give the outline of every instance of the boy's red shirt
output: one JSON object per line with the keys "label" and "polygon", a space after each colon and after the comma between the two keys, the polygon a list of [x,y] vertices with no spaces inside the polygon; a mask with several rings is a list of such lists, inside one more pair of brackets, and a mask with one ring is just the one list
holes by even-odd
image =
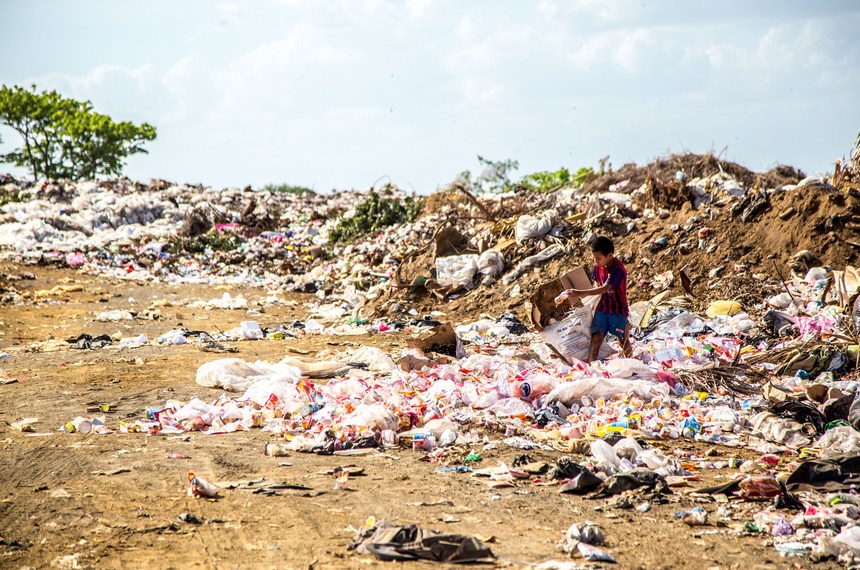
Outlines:
{"label": "boy's red shirt", "polygon": [[606,268],[595,265],[592,274],[592,278],[598,286],[609,283],[611,288],[601,295],[597,306],[597,310],[607,314],[621,315],[625,317],[629,316],[629,307],[627,297],[627,269],[621,261],[614,257]]}

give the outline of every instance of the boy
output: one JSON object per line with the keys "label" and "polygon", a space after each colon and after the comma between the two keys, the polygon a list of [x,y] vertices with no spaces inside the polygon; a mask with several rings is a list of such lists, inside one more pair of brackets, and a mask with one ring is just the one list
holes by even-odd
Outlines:
{"label": "boy", "polygon": [[621,340],[623,356],[630,357],[632,351],[628,336],[629,330],[628,325],[629,307],[627,299],[627,274],[625,266],[614,254],[614,243],[608,238],[600,235],[590,244],[595,264],[592,274],[592,280],[599,286],[586,290],[566,289],[555,300],[559,304],[568,299],[593,295],[601,295],[591,325],[592,336],[588,356],[590,362],[597,360],[600,348],[606,334],[613,334]]}

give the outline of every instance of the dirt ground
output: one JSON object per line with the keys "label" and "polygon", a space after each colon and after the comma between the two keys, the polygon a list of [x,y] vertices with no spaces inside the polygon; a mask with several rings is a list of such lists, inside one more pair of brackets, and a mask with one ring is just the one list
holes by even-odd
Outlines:
{"label": "dirt ground", "polygon": [[[617,508],[614,500],[592,500],[558,493],[557,487],[520,482],[514,488],[490,489],[485,482],[466,474],[438,473],[423,453],[398,448],[359,456],[321,456],[306,454],[269,458],[262,449],[277,436],[259,431],[212,436],[198,434],[169,437],[140,434],[84,435],[58,432],[56,428],[95,405],[110,403],[107,423],[115,427],[124,419],[142,417],[147,407],[163,404],[167,399],[216,398],[221,392],[194,384],[196,368],[223,355],[201,352],[192,345],[130,349],[27,351],[36,343],[90,333],[146,334],[151,339],[175,327],[213,331],[229,329],[250,318],[270,327],[306,317],[304,305],[266,307],[264,314],[249,318],[245,311],[210,310],[180,306],[162,307],[160,319],[117,323],[93,322],[96,312],[118,308],[144,309],[155,299],[180,301],[208,300],[223,293],[214,287],[153,285],[98,278],[74,271],[0,264],[0,274],[10,278],[33,272],[35,279],[2,281],[20,292],[50,289],[57,285],[81,285],[83,291],[50,295],[37,302],[0,305],[0,352],[10,355],[0,360],[0,371],[19,380],[0,387],[0,568],[346,568],[371,567],[426,568],[426,563],[384,563],[346,551],[354,532],[369,516],[451,532],[492,537],[491,548],[499,559],[492,567],[521,568],[548,560],[568,558],[555,547],[571,523],[592,520],[605,528],[607,548],[623,568],[800,568],[812,565],[804,558],[783,558],[772,549],[770,537],[738,532],[764,504],[732,501],[733,519],[724,524],[690,528],[671,516],[700,503],[716,520],[716,502],[698,502],[684,494],[691,488],[677,488],[666,504],[654,504],[648,513]],[[405,339],[395,333],[358,337],[325,337],[233,343],[243,360],[280,360],[290,346],[315,353],[321,349],[366,344],[397,351]],[[188,470],[215,482],[264,478],[308,487],[271,496],[230,489],[218,500],[194,499],[186,495]],[[334,490],[334,477],[320,472],[352,463],[365,469],[365,476],[350,479],[348,490]],[[483,467],[510,462],[523,452],[500,444],[494,450],[481,450]],[[656,442],[663,450],[683,449],[704,453],[708,446],[690,441]],[[734,469],[702,471],[702,486],[731,478]],[[26,417],[37,417],[36,436],[20,432],[7,425]],[[754,456],[748,452],[717,447],[717,458]],[[261,289],[236,289],[252,303],[266,295]],[[192,513],[204,522],[198,525],[177,522],[180,513]],[[532,456],[549,462],[564,454],[530,450]],[[302,302],[302,295],[281,295]]]}

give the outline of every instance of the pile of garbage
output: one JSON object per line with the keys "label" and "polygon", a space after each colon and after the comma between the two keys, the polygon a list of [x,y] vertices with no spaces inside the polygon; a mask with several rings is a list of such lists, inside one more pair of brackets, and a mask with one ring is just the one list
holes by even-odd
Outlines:
{"label": "pile of garbage", "polygon": [[[197,385],[221,391],[220,396],[159,403],[140,416],[111,425],[102,417],[77,417],[59,429],[71,433],[221,434],[260,429],[274,434],[267,454],[298,452],[329,454],[401,446],[425,453],[441,472],[486,478],[490,487],[541,484],[593,498],[634,497],[641,513],[679,486],[696,484],[695,470],[732,468],[737,475],[723,486],[694,491],[714,502],[676,515],[689,527],[733,520],[740,501],[757,500],[758,512],[739,532],[769,533],[781,554],[860,559],[860,503],[853,492],[860,469],[860,274],[854,266],[860,197],[851,178],[800,177],[796,171],[756,177],[734,164],[682,158],[641,169],[626,167],[582,186],[551,192],[476,197],[463,187],[429,197],[423,217],[379,229],[349,244],[329,243],[333,219],[354,210],[368,193],[294,196],[239,190],[220,191],[159,183],[137,188],[126,182],[30,186],[11,180],[35,199],[3,205],[0,242],[5,258],[57,262],[104,275],[167,282],[255,284],[314,293],[317,303],[305,322],[267,327],[251,320],[228,332],[170,331],[155,340],[84,335],[65,341],[76,349],[195,341],[215,352],[228,352],[221,342],[286,338],[362,327],[373,332],[408,331],[407,347],[393,354],[371,346],[307,356],[288,355],[276,363],[222,357],[203,364],[196,372]],[[604,344],[597,362],[585,362],[593,305],[581,304],[563,310],[549,303],[561,289],[584,281],[588,245],[599,232],[618,238],[618,255],[630,266],[632,357],[622,358],[615,340]],[[404,557],[397,536],[413,545],[435,540],[433,533],[379,523],[359,532],[353,548]],[[599,531],[585,523],[568,531],[562,550],[596,561],[613,561],[600,547]],[[756,454],[757,460],[721,459],[649,444],[688,439]],[[525,452],[515,464],[478,469],[481,451],[497,446]],[[771,253],[767,244],[802,221],[812,223],[802,238]],[[529,450],[553,450],[569,454],[542,468],[528,457]],[[246,299],[227,297],[208,301],[211,305],[247,309]],[[492,556],[482,545],[460,537],[477,559]],[[203,248],[178,249],[179,240],[202,237]],[[125,312],[105,313],[105,320],[126,319]],[[389,184],[386,196],[404,196]],[[745,289],[730,291],[742,275]]]}
{"label": "pile of garbage", "polygon": [[[198,368],[195,382],[224,392],[214,400],[169,401],[146,410],[145,417],[108,426],[102,418],[77,418],[60,429],[92,433],[137,432],[158,436],[188,433],[219,434],[261,429],[279,437],[265,449],[271,455],[295,452],[328,454],[402,446],[427,454],[441,471],[486,478],[491,487],[539,483],[557,485],[559,491],[595,498],[634,496],[642,513],[678,486],[694,486],[701,470],[734,468],[737,476],[719,487],[693,490],[703,497],[715,497],[715,509],[700,507],[676,515],[689,526],[735,523],[739,501],[766,501],[738,533],[771,533],[777,551],[786,555],[860,557],[856,533],[860,503],[851,491],[860,476],[860,378],[857,330],[860,326],[860,276],[853,267],[830,272],[816,266],[803,277],[784,282],[784,292],[764,300],[757,315],[746,314],[736,301],[713,302],[701,315],[662,295],[631,308],[639,324],[632,358],[612,357],[589,364],[553,345],[554,337],[528,329],[512,315],[453,326],[427,326],[397,355],[368,346],[340,353],[322,352],[313,357],[287,356],[275,363],[221,357]],[[540,469],[525,455],[516,464],[477,469],[481,452],[497,445],[520,451],[549,450],[583,454],[579,462],[566,457]],[[721,459],[680,450],[670,454],[648,442],[686,439],[759,453],[757,460]],[[583,540],[571,548],[588,559],[609,561],[612,555]]]}
{"label": "pile of garbage", "polygon": [[[413,220],[382,227],[347,243],[332,242],[335,229],[373,195],[401,201],[410,197],[392,184],[364,190],[318,194],[245,189],[216,189],[158,181],[141,185],[124,179],[81,183],[34,183],[4,177],[0,195],[18,197],[0,206],[0,254],[1,258],[77,267],[88,272],[127,279],[168,282],[241,284],[316,293],[322,298],[343,299],[354,316],[396,314],[413,308],[422,313],[477,291],[490,291],[495,300],[482,300],[484,312],[520,311],[530,289],[545,276],[590,259],[588,244],[599,233],[616,239],[619,256],[629,266],[631,295],[639,301],[673,285],[672,277],[682,266],[700,297],[721,298],[725,284],[743,277],[755,287],[775,284],[772,264],[789,265],[800,276],[816,265],[839,267],[860,263],[860,244],[855,236],[860,223],[860,192],[853,186],[852,169],[846,167],[833,177],[809,176],[786,166],[761,175],[709,155],[677,155],[641,167],[630,165],[605,173],[582,186],[569,186],[550,193],[531,190],[476,196],[458,184],[427,197],[422,214]],[[453,303],[459,313],[474,303]]]}

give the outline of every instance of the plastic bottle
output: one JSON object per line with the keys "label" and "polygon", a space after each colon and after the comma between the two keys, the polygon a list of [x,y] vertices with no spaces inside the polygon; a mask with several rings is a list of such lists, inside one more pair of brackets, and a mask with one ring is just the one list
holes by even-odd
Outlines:
{"label": "plastic bottle", "polygon": [[702,429],[701,425],[695,417],[691,416],[684,419],[679,426],[681,430],[683,436],[688,439],[692,439],[696,434],[700,433]]}
{"label": "plastic bottle", "polygon": [[552,386],[549,381],[542,379],[531,379],[531,380],[520,382],[517,387],[517,392],[521,398],[529,399],[533,399],[552,391]]}
{"label": "plastic bottle", "polygon": [[302,405],[299,410],[299,415],[302,417],[306,417],[318,411],[325,406],[325,402],[311,402]]}

